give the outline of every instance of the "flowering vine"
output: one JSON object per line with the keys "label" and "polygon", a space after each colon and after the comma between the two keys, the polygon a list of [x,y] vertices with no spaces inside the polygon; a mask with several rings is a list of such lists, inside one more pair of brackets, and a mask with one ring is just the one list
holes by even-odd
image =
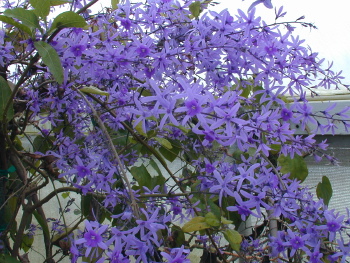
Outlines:
{"label": "flowering vine", "polygon": [[[347,108],[337,112],[332,104],[325,111],[315,112],[307,96],[317,96],[318,89],[336,89],[344,85],[340,74],[322,66],[323,60],[305,46],[293,32],[295,26],[314,26],[302,21],[279,22],[286,15],[282,7],[276,10],[276,23],[268,24],[255,15],[254,6],[261,3],[272,9],[271,1],[255,1],[247,13],[240,10],[234,15],[227,10],[216,12],[210,10],[211,1],[150,0],[145,3],[133,3],[129,1],[112,1],[112,7],[93,15],[88,9],[98,1],[29,0],[15,2],[3,1],[4,12],[0,17],[4,29],[0,31],[0,83],[1,87],[0,118],[0,148],[1,190],[6,199],[0,206],[5,219],[1,223],[2,256],[23,262],[28,259],[22,252],[36,251],[32,244],[39,226],[45,241],[44,262],[59,262],[57,255],[69,256],[72,261],[109,262],[189,262],[190,252],[199,248],[202,252],[202,263],[207,259],[231,262],[240,258],[247,262],[317,262],[346,260],[349,245],[346,240],[349,217],[328,209],[329,190],[323,190],[314,197],[309,188],[301,185],[308,173],[304,157],[310,155],[318,161],[323,158],[336,162],[327,152],[327,143],[315,140],[315,131],[334,131],[338,126],[349,127]],[[42,206],[58,198],[59,219],[49,219]],[[307,134],[297,136],[292,124],[299,125]],[[72,204],[78,204],[73,214],[77,219],[70,223],[66,214],[72,215]],[[42,197],[39,192],[49,186],[55,190]],[[329,179],[322,180],[322,189],[330,189]],[[31,145],[27,149],[20,142],[25,136]],[[57,5],[68,11],[53,15]],[[37,134],[33,137],[26,131],[34,128]],[[16,217],[20,208],[24,210],[22,218]],[[80,197],[79,202],[73,197],[73,193]],[[316,128],[312,132],[309,128],[310,124]],[[9,171],[11,165],[17,170]]]}

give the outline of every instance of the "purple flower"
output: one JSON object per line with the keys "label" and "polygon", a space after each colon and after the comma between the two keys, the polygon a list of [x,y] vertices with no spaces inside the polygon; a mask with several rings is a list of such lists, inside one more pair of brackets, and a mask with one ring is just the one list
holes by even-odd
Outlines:
{"label": "purple flower", "polygon": [[76,172],[78,177],[81,178],[83,178],[87,176],[91,175],[92,171],[90,170],[96,166],[96,162],[92,160],[91,159],[88,165],[85,165],[79,156],[76,156],[76,160],[78,164],[75,167],[75,169],[73,169],[72,173]]}
{"label": "purple flower", "polygon": [[149,47],[146,46],[142,44],[136,49],[136,51],[141,58],[145,57],[149,55],[150,51]]}
{"label": "purple flower", "polygon": [[201,108],[196,99],[192,99],[192,100],[187,101],[186,100],[185,105],[187,108],[188,109],[187,114],[192,117],[196,115],[201,112]]}
{"label": "purple flower", "polygon": [[76,167],[77,172],[79,177],[84,177],[91,174],[90,168],[89,170],[86,166],[78,165]]}
{"label": "purple flower", "polygon": [[186,259],[187,253],[188,255],[190,251],[188,249],[184,249],[184,246],[181,246],[181,248],[173,248],[170,253],[170,254],[165,252],[161,252],[161,255],[166,259],[168,263],[190,263],[190,259]]}
{"label": "purple flower", "polygon": [[85,45],[75,45],[71,47],[70,46],[70,50],[74,55],[74,56],[78,57],[82,56],[83,52],[85,51],[86,47]]}
{"label": "purple flower", "polygon": [[127,30],[130,30],[132,22],[131,24],[131,21],[128,19],[122,19],[121,21],[121,25]]}
{"label": "purple flower", "polygon": [[102,235],[107,229],[109,225],[105,225],[99,226],[101,225],[97,222],[90,222],[87,220],[85,220],[85,227],[87,231],[86,233],[85,231],[83,238],[79,239],[75,241],[75,244],[83,244],[86,248],[85,256],[88,257],[92,249],[99,247],[101,249],[105,250],[108,248],[104,241],[105,241]]}
{"label": "purple flower", "polygon": [[285,121],[287,121],[291,119],[293,115],[292,111],[289,110],[285,108],[283,108],[281,112],[281,118]]}
{"label": "purple flower", "polygon": [[147,78],[151,78],[153,76],[155,72],[155,68],[152,68],[146,67],[144,71]]}
{"label": "purple flower", "polygon": [[135,231],[140,231],[140,233],[142,240],[147,241],[148,241],[152,240],[155,244],[159,246],[157,233],[159,229],[163,229],[166,227],[165,226],[159,223],[157,223],[159,219],[158,220],[158,215],[159,209],[156,209],[151,216],[143,209],[141,209],[145,216],[146,216],[146,220],[136,220],[136,221],[138,225],[136,229],[135,227]]}
{"label": "purple flower", "polygon": [[324,225],[317,226],[316,229],[325,230],[329,231],[329,240],[332,241],[335,239],[335,236],[337,232],[341,230],[342,224],[343,221],[345,217],[344,215],[340,216],[334,214],[334,210],[330,210],[332,211],[325,211],[324,215],[326,220],[327,220],[326,224]]}
{"label": "purple flower", "polygon": [[305,241],[308,240],[309,236],[309,234],[305,234],[301,236],[296,235],[292,230],[288,229],[287,231],[289,240],[283,244],[286,246],[290,246],[292,248],[290,256],[292,257],[295,254],[297,250],[301,249],[305,251],[308,251],[308,249],[309,248],[305,247]]}
{"label": "purple flower", "polygon": [[232,186],[233,178],[232,172],[225,174],[224,175],[219,173],[216,169],[213,173],[214,173],[214,177],[217,181],[217,184],[213,186],[210,188],[210,192],[215,193],[219,191],[219,205],[221,206],[222,199],[223,197],[228,195],[230,196],[234,196],[234,192],[230,189],[233,189],[234,188],[233,184]]}
{"label": "purple flower", "polygon": [[323,253],[320,253],[320,241],[318,241],[317,245],[312,249],[312,253],[311,251],[307,251],[307,255],[309,256],[309,262],[312,263],[317,263],[324,262],[320,259],[323,257]]}
{"label": "purple flower", "polygon": [[252,9],[257,5],[263,3],[265,6],[266,7],[270,9],[274,7],[273,6],[271,2],[271,0],[258,0],[254,2],[253,2],[249,8],[248,10],[250,11]]}

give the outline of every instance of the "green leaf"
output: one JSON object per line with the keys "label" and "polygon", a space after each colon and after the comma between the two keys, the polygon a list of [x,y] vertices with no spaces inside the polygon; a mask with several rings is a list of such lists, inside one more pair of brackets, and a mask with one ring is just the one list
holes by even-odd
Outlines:
{"label": "green leaf", "polygon": [[0,21],[1,21],[8,24],[12,25],[21,30],[24,32],[28,33],[30,36],[32,33],[31,29],[27,26],[17,22],[12,18],[7,16],[1,15],[0,16]]}
{"label": "green leaf", "polygon": [[30,249],[32,245],[34,240],[34,236],[33,235],[25,234],[24,234],[22,238],[21,248],[26,252]]}
{"label": "green leaf", "polygon": [[71,192],[65,192],[60,195],[65,199],[68,197],[69,197],[70,193]]}
{"label": "green leaf", "polygon": [[140,122],[135,126],[135,130],[141,135],[147,137],[147,135],[143,129],[142,124],[142,122]]}
{"label": "green leaf", "polygon": [[319,182],[317,186],[316,191],[317,196],[319,199],[323,199],[325,205],[326,203],[327,207],[332,196],[333,192],[331,183],[328,177],[327,176],[323,176],[322,178],[322,182]]}
{"label": "green leaf", "polygon": [[143,187],[144,186],[148,187],[150,190],[151,184],[151,176],[144,165],[143,164],[140,166],[135,166],[130,169],[130,171],[135,180],[138,182],[139,186]]}
{"label": "green leaf", "polygon": [[281,167],[281,172],[284,174],[290,173],[290,179],[297,179],[301,181],[302,182],[305,180],[308,175],[308,169],[305,161],[304,158],[298,155],[294,155],[294,158],[292,159],[288,156],[280,155],[278,159],[278,163]]}
{"label": "green leaf", "polygon": [[158,175],[162,175],[162,174],[159,168],[157,163],[152,159],[151,158],[149,163],[152,167],[157,173]]}
{"label": "green leaf", "polygon": [[45,138],[39,135],[40,136],[36,136],[33,142],[33,147],[35,152],[36,151],[44,153],[51,149],[52,145],[48,138]]}
{"label": "green leaf", "polygon": [[67,11],[60,14],[55,18],[49,31],[50,32],[51,32],[57,28],[65,28],[69,27],[84,28],[87,24],[84,18],[78,14],[72,11]]}
{"label": "green leaf", "polygon": [[30,4],[35,8],[34,13],[39,16],[43,18],[48,16],[50,12],[50,0],[29,0]]}
{"label": "green leaf", "polygon": [[33,213],[34,216],[37,221],[41,227],[44,234],[48,236],[50,235],[50,231],[49,230],[48,225],[44,218],[35,210]]}
{"label": "green leaf", "polygon": [[152,189],[158,185],[163,185],[165,182],[165,178],[161,175],[153,177],[151,176],[144,165],[138,166],[140,167],[135,166],[130,169],[131,174],[138,183],[140,187],[147,187],[148,189]]}
{"label": "green leaf", "polygon": [[169,161],[172,162],[177,158],[179,153],[181,149],[173,145],[172,144],[173,148],[171,149],[169,149],[165,147],[161,146],[159,149],[160,153]]}
{"label": "green leaf", "polygon": [[77,209],[76,209],[73,211],[74,215],[80,215],[81,214],[81,210]]}
{"label": "green leaf", "polygon": [[229,243],[232,249],[238,252],[240,249],[240,245],[242,241],[242,236],[236,230],[228,229],[223,232],[225,238]]}
{"label": "green leaf", "polygon": [[205,197],[207,200],[205,202],[209,208],[212,213],[217,217],[215,218],[220,218],[221,216],[221,211],[220,207],[216,204],[215,203],[215,199],[211,198],[208,198],[206,195]]}
{"label": "green leaf", "polygon": [[48,67],[58,83],[62,85],[64,77],[63,74],[63,68],[59,57],[56,51],[51,45],[47,43],[42,41],[39,41],[34,43],[35,48],[37,49],[43,61]]}
{"label": "green leaf", "polygon": [[221,217],[221,223],[224,224],[231,224],[234,222],[230,220],[229,220],[224,217]]}
{"label": "green leaf", "polygon": [[239,95],[246,98],[248,98],[252,90],[252,86],[248,85],[244,86],[246,87],[242,87],[241,85],[240,90],[242,90],[241,94]]}
{"label": "green leaf", "polygon": [[72,0],[50,0],[50,6],[54,6],[61,5],[68,3],[72,3]]}
{"label": "green leaf", "polygon": [[16,258],[6,254],[0,254],[0,263],[22,263],[16,259]]}
{"label": "green leaf", "polygon": [[15,148],[19,151],[20,151],[24,150],[22,142],[20,138],[18,137],[20,136],[16,136],[13,143],[14,143]]}
{"label": "green leaf", "polygon": [[184,231],[181,229],[182,228],[176,225],[173,225],[171,229],[171,235],[173,239],[174,244],[170,247],[181,247],[185,242],[186,241]]}
{"label": "green leaf", "polygon": [[3,213],[1,217],[0,215],[0,225],[6,226],[7,227],[10,223],[11,222],[12,224],[12,228],[9,230],[12,232],[17,232],[17,223],[10,220],[13,220],[13,216],[16,210],[17,206],[18,197],[14,196],[7,200],[3,209]]}
{"label": "green leaf", "polygon": [[90,94],[94,94],[98,95],[107,96],[107,98],[110,94],[108,92],[100,90],[100,89],[93,86],[87,86],[85,87],[84,87],[80,89],[78,89],[82,92]]}
{"label": "green leaf", "polygon": [[40,29],[39,21],[37,15],[32,11],[34,10],[29,10],[22,8],[16,8],[12,9],[9,9],[5,10],[4,14],[5,16],[17,19],[23,23],[23,24],[31,29],[35,29],[36,28]]}
{"label": "green leaf", "polygon": [[[5,108],[11,96],[12,92],[10,87],[7,82],[4,78],[0,76],[0,122],[4,121],[4,118]],[[10,105],[9,109],[7,111],[6,116],[6,120],[10,120],[13,118],[14,114],[13,106],[13,102],[11,102]]]}
{"label": "green leaf", "polygon": [[117,9],[119,2],[119,0],[111,0],[111,5],[113,10]]}
{"label": "green leaf", "polygon": [[91,214],[92,208],[92,195],[82,195],[81,198],[81,212],[85,217],[89,218]]}
{"label": "green leaf", "polygon": [[168,149],[172,149],[173,148],[172,145],[167,139],[159,137],[158,137],[153,138],[157,141],[163,146]]}
{"label": "green leaf", "polygon": [[190,3],[189,9],[192,15],[196,18],[198,18],[200,14],[201,10],[201,2],[197,1],[195,3],[194,1],[191,5]]}
{"label": "green leaf", "polygon": [[185,223],[183,227],[182,228],[183,232],[190,232],[202,230],[209,228],[210,228],[210,226],[206,221],[205,217],[199,216],[192,218],[189,222]]}
{"label": "green leaf", "polygon": [[205,215],[205,221],[207,224],[211,226],[216,227],[220,226],[221,224],[220,220],[211,212],[210,212]]}

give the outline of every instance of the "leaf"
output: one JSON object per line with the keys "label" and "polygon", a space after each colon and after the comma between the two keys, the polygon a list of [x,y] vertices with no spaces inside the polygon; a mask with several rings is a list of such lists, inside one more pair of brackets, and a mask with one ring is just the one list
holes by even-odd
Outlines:
{"label": "leaf", "polygon": [[236,230],[228,229],[223,232],[225,238],[229,243],[232,249],[238,252],[240,249],[240,245],[242,241],[242,236]]}
{"label": "leaf", "polygon": [[68,3],[72,3],[72,0],[50,0],[50,6],[54,6],[61,5]]}
{"label": "leaf", "polygon": [[5,23],[9,24],[16,27],[17,28],[23,31],[24,32],[28,33],[30,36],[32,33],[31,29],[27,26],[17,22],[12,18],[7,16],[1,15],[0,16],[0,21],[4,22]]}
{"label": "leaf", "polygon": [[65,199],[68,197],[69,197],[70,193],[71,192],[65,192],[60,195]]}
{"label": "leaf", "polygon": [[158,175],[162,175],[162,174],[159,168],[157,163],[152,159],[150,159],[149,163],[152,167],[157,173]]}
{"label": "leaf", "polygon": [[163,146],[159,148],[160,153],[169,161],[172,162],[177,158],[180,151],[180,148],[176,147],[173,145],[172,144],[173,148],[171,150],[166,148],[167,147],[163,147]]}
{"label": "leaf", "polygon": [[211,212],[210,212],[205,215],[205,221],[207,224],[211,226],[216,227],[220,226],[221,224],[220,220]]}
{"label": "leaf", "polygon": [[143,129],[142,125],[143,126],[142,122],[140,122],[135,126],[135,130],[141,135],[147,137],[147,135]]}
{"label": "leaf", "polygon": [[[1,76],[0,77],[0,122],[4,121],[4,118],[5,108],[11,96],[12,92],[10,86],[9,86],[7,81]],[[14,114],[13,105],[13,103],[12,100],[6,114],[6,120],[10,120],[13,118]]]}
{"label": "leaf", "polygon": [[332,186],[328,177],[327,176],[323,176],[322,178],[322,182],[319,182],[317,186],[316,191],[317,196],[319,199],[323,199],[325,205],[326,203],[327,207],[328,205],[333,193]]}
{"label": "leaf", "polygon": [[14,143],[15,148],[19,151],[20,151],[24,150],[22,142],[20,138],[18,137],[20,136],[16,136],[13,143]]}
{"label": "leaf", "polygon": [[116,10],[118,6],[119,2],[119,0],[111,0],[111,5],[113,10]]}
{"label": "leaf", "polygon": [[16,233],[17,231],[17,223],[15,220],[13,223],[13,216],[16,210],[17,206],[18,197],[14,196],[7,200],[3,209],[3,213],[1,217],[0,215],[0,225],[3,226],[7,227],[10,223],[11,221],[12,225],[10,231]]}
{"label": "leaf", "polygon": [[57,28],[64,28],[73,27],[80,28],[84,28],[87,24],[84,18],[78,14],[72,11],[67,11],[60,14],[56,17],[52,23],[51,27],[49,31],[50,32],[56,29]]}
{"label": "leaf", "polygon": [[81,207],[80,205],[82,215],[83,215],[88,218],[90,217],[92,208],[92,195],[82,195],[81,198]]}
{"label": "leaf", "polygon": [[22,263],[16,259],[16,258],[6,254],[0,254],[0,263]]}
{"label": "leaf", "polygon": [[39,16],[43,18],[47,17],[49,15],[50,11],[50,0],[29,0],[30,4],[35,8],[34,13]]}
{"label": "leaf", "polygon": [[294,155],[294,158],[292,159],[288,156],[280,155],[278,159],[278,163],[281,167],[281,172],[284,174],[290,173],[290,179],[297,179],[301,181],[302,182],[305,180],[308,175],[308,169],[305,161],[304,158],[298,155]]}
{"label": "leaf", "polygon": [[42,41],[39,41],[34,43],[35,48],[37,49],[43,61],[49,68],[52,74],[58,83],[62,85],[64,77],[63,74],[63,68],[59,57],[56,51],[51,45],[47,43]]}
{"label": "leaf", "polygon": [[48,236],[50,235],[50,233],[47,223],[43,217],[35,210],[34,212],[33,210],[33,214],[35,218],[41,227],[44,234]]}
{"label": "leaf", "polygon": [[209,228],[210,228],[210,225],[206,222],[205,217],[199,216],[192,218],[189,222],[185,223],[182,229],[185,232],[190,232],[202,230]]}
{"label": "leaf", "polygon": [[224,224],[231,224],[234,222],[230,220],[229,220],[224,217],[221,217],[221,223]]}
{"label": "leaf", "polygon": [[48,138],[45,138],[40,135],[38,136],[36,136],[33,142],[33,145],[34,151],[45,153],[46,152],[50,149],[51,149],[52,145],[49,141]]}
{"label": "leaf", "polygon": [[26,252],[30,249],[32,245],[34,240],[34,236],[29,234],[24,234],[22,238],[21,248]]}
{"label": "leaf", "polygon": [[198,18],[200,14],[201,10],[201,2],[197,1],[195,3],[194,1],[191,5],[190,3],[189,9],[192,15],[196,18]]}
{"label": "leaf", "polygon": [[161,175],[154,177],[151,176],[144,165],[138,166],[140,167],[135,166],[130,169],[130,172],[134,178],[138,183],[140,187],[146,187],[149,189],[153,189],[158,185],[163,185],[165,182],[165,178]]}
{"label": "leaf", "polygon": [[173,148],[171,144],[167,139],[159,137],[158,137],[153,138],[157,141],[163,146],[168,149],[172,149]]}
{"label": "leaf", "polygon": [[215,199],[206,197],[207,199],[207,204],[210,209],[211,212],[218,218],[220,218],[222,213],[221,209],[215,202],[216,200]]}
{"label": "leaf", "polygon": [[107,96],[107,98],[110,94],[108,92],[100,90],[99,88],[92,86],[86,86],[84,87],[80,89],[78,89],[82,92],[90,94],[94,94],[98,95]]}
{"label": "leaf", "polygon": [[149,188],[150,188],[151,177],[145,166],[143,164],[139,167],[135,166],[130,169],[130,171],[135,180],[138,182],[139,186],[145,186]]}
{"label": "leaf", "polygon": [[76,209],[73,211],[74,215],[80,215],[81,214],[81,210],[77,209]]}
{"label": "leaf", "polygon": [[23,24],[31,29],[35,29],[36,28],[40,29],[39,21],[37,15],[32,11],[34,10],[29,10],[22,8],[16,8],[12,9],[9,9],[5,10],[4,14],[5,16],[17,19],[23,23]]}
{"label": "leaf", "polygon": [[184,231],[181,229],[182,228],[176,225],[173,225],[171,229],[171,236],[173,240],[174,244],[174,245],[170,247],[181,247],[185,242],[186,241]]}

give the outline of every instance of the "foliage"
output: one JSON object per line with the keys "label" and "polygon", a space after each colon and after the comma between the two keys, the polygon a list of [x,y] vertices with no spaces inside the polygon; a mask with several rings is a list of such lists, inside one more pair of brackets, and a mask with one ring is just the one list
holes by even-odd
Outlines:
{"label": "foliage", "polygon": [[[314,26],[303,21],[279,22],[285,14],[282,7],[276,10],[276,22],[268,25],[255,15],[254,5],[262,3],[271,8],[271,1],[255,1],[248,13],[238,10],[235,16],[225,10],[218,13],[210,10],[213,1],[197,1],[151,0],[146,3],[112,0],[111,7],[93,15],[88,9],[98,1],[31,0],[14,2],[2,0],[4,11],[0,16],[4,29],[0,31],[0,191],[1,262],[28,262],[27,255],[38,251],[33,242],[40,236],[44,238],[43,261],[51,263],[70,256],[71,261],[110,262],[189,262],[188,256],[193,249],[203,249],[202,262],[231,262],[240,258],[247,262],[332,262],[345,259],[350,247],[344,240],[349,219],[327,208],[333,189],[326,176],[317,187],[317,198],[306,187],[299,184],[309,175],[303,156],[310,155],[319,160],[324,157],[335,162],[326,152],[327,143],[315,141],[314,130],[304,136],[295,134],[291,124],[297,124],[308,132],[310,124],[320,131],[334,130],[335,125],[349,126],[346,109],[335,113],[332,106],[321,112],[314,113],[306,95],[317,96],[317,89],[335,89],[342,85],[340,75],[329,68],[322,68],[322,59],[303,45],[303,41],[292,33],[295,26]],[[45,212],[44,205],[51,204],[57,199],[58,218],[53,218]],[[254,226],[248,231],[240,232],[249,221]],[[28,149],[22,143],[24,137],[32,144]],[[61,13],[54,12],[59,5]]]}

